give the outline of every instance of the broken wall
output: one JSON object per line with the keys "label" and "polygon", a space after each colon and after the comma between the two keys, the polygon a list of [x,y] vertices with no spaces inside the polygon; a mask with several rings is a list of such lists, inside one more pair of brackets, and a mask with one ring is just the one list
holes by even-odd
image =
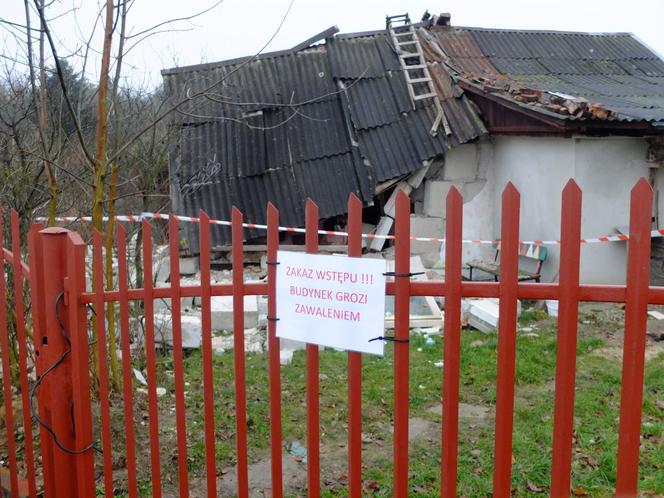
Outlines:
{"label": "broken wall", "polygon": [[[569,178],[574,178],[583,191],[583,204],[581,237],[588,238],[617,233],[616,229],[625,229],[629,224],[629,192],[639,178],[649,176],[651,163],[647,162],[648,141],[638,137],[577,137],[573,138],[551,137],[493,136],[473,143],[463,145],[449,151],[443,165],[432,169],[427,179],[414,195],[417,219],[412,231],[413,235],[432,237],[443,234],[445,222],[445,199],[450,187],[455,186],[464,196],[464,238],[489,240],[500,238],[501,194],[507,182],[511,181],[521,193],[520,238],[525,239],[560,239],[560,215],[562,190]],[[581,255],[581,280],[585,283],[625,283],[626,242],[583,245]],[[549,245],[549,256],[543,267],[543,282],[558,281],[559,247]],[[492,259],[494,252],[490,245],[463,244],[463,261],[479,258]],[[413,253],[421,255],[426,266],[440,260],[441,244],[414,245]],[[664,188],[664,171],[656,170],[654,186]],[[664,196],[657,197],[660,218],[664,220]],[[523,260],[522,266],[535,265],[530,260]],[[429,223],[420,219],[430,217]]]}
{"label": "broken wall", "polygon": [[[413,235],[442,237],[445,235],[433,235],[434,228],[439,234],[444,234],[446,214],[446,197],[451,187],[456,187],[464,198],[463,215],[464,219],[463,232],[463,239],[493,239],[493,230],[491,224],[487,222],[487,218],[493,210],[493,198],[491,194],[491,186],[493,182],[493,146],[489,138],[484,138],[479,141],[461,145],[448,151],[443,162],[433,165],[430,172],[422,186],[413,194],[415,202],[415,214],[411,219],[411,231]],[[424,263],[430,265],[432,260],[444,261],[444,249],[441,244],[418,243],[412,253],[421,255]],[[464,244],[462,256],[465,261],[482,257],[490,257],[491,248],[474,244]],[[423,226],[428,227],[428,231],[416,231]]]}

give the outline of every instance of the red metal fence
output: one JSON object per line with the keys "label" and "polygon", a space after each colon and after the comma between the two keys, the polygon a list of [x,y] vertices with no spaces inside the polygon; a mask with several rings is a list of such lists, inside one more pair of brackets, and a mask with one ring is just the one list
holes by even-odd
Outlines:
{"label": "red metal fence", "polygon": [[[11,386],[7,301],[0,298],[0,330],[11,496],[18,496],[20,483],[27,484],[30,497],[37,496],[37,475],[42,478],[45,498],[94,497],[98,484],[108,498],[114,495],[108,361],[99,361],[99,424],[93,418],[89,361],[93,351],[104,360],[108,359],[105,303],[118,302],[123,382],[123,400],[128,496],[137,497],[138,493],[129,309],[130,301],[144,301],[150,464],[153,497],[162,497],[154,310],[155,298],[172,298],[173,365],[176,409],[178,484],[181,497],[189,497],[185,395],[180,298],[197,296],[201,299],[206,489],[209,497],[217,496],[217,482],[214,396],[212,358],[211,296],[234,296],[235,439],[237,454],[237,496],[249,496],[243,295],[268,295],[268,316],[275,315],[275,265],[268,265],[267,282],[244,282],[242,213],[232,211],[232,284],[212,284],[210,273],[210,220],[203,211],[200,216],[201,285],[184,286],[175,278],[168,287],[153,287],[151,224],[142,221],[144,288],[128,288],[126,230],[117,223],[118,289],[104,291],[102,235],[93,234],[94,289],[86,290],[86,245],[78,234],[64,229],[33,227],[28,236],[29,266],[20,259],[19,221],[15,212],[11,216],[11,249],[3,249],[5,269],[0,280],[0,293],[15,295],[15,342],[18,346],[19,386]],[[583,285],[579,283],[581,206],[581,189],[571,180],[562,194],[560,283],[518,283],[519,193],[510,183],[502,193],[501,274],[499,282],[471,282],[461,280],[462,196],[453,188],[446,199],[445,281],[411,282],[407,276],[410,271],[410,201],[404,193],[398,196],[396,208],[395,279],[387,283],[387,294],[395,296],[395,338],[408,338],[410,296],[444,296],[444,366],[442,382],[442,421],[441,497],[456,496],[458,476],[459,390],[461,307],[462,297],[498,297],[500,304],[493,488],[495,497],[510,497],[515,373],[517,299],[558,299],[559,307],[551,486],[551,496],[570,496],[578,308],[581,301],[626,303],[616,496],[637,496],[637,490],[647,304],[664,304],[664,288],[649,286],[649,269],[652,189],[644,178],[631,191],[630,234],[626,285]],[[393,455],[394,497],[407,497],[409,492],[409,344],[394,342],[394,428]],[[348,352],[348,484],[350,497],[360,497],[363,489],[362,460],[362,355]],[[320,496],[319,347],[308,345],[306,350],[307,470],[309,497]],[[268,321],[272,490],[275,497],[283,497],[281,393],[279,346],[275,321]],[[361,201],[351,194],[348,204],[348,256],[361,257]],[[15,388],[19,389],[23,428],[23,471],[19,477],[12,402]],[[318,252],[318,209],[312,201],[306,203],[306,252]],[[275,262],[279,244],[277,208],[268,205],[268,262]],[[179,275],[178,219],[169,219],[170,275]],[[88,306],[94,308],[97,340],[90,343]],[[29,334],[38,380],[29,379]],[[36,462],[32,427],[37,427],[42,463]],[[95,480],[95,460],[103,465],[103,478]],[[23,297],[29,287],[30,310],[25,309]],[[32,415],[33,393],[38,406]],[[14,279],[5,281],[9,268]],[[100,450],[94,442],[100,433]]]}

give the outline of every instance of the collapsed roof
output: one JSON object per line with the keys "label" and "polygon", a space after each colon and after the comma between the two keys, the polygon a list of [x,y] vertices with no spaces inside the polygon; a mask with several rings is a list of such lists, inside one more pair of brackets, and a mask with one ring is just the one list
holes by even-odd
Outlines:
{"label": "collapsed roof", "polygon": [[590,33],[507,30],[445,26],[433,26],[429,31],[423,32],[429,61],[442,63],[455,77],[461,86],[482,109],[485,121],[491,131],[510,132],[509,128],[498,119],[493,120],[487,100],[536,116],[558,129],[581,130],[596,129],[656,131],[652,129],[664,124],[664,61],[630,33]]}
{"label": "collapsed roof", "polygon": [[[230,219],[231,206],[239,207],[249,222],[265,224],[265,210],[268,200],[279,208],[281,224],[295,227],[304,225],[304,202],[308,196],[318,204],[321,219],[345,213],[349,193],[354,192],[365,204],[372,201],[376,184],[414,171],[454,146],[475,139],[486,131],[474,107],[446,73],[438,75],[437,91],[452,134],[430,133],[435,116],[433,107],[420,101],[413,107],[397,54],[385,30],[372,32],[334,36],[321,45],[216,63],[165,70],[163,74],[167,97],[173,102],[184,102],[173,116],[172,124],[175,135],[170,152],[170,173],[175,211],[195,217],[201,208],[213,218]],[[212,246],[222,246],[230,242],[230,230],[215,225],[212,235]],[[198,253],[198,233],[196,225],[184,227],[190,251]],[[248,238],[263,234],[247,231]]]}
{"label": "collapsed roof", "polygon": [[[310,46],[315,37],[293,49],[209,64],[170,69],[162,71],[167,99],[180,104],[171,119],[173,137],[169,164],[174,211],[195,217],[202,208],[213,218],[230,220],[232,205],[240,208],[248,222],[264,224],[267,201],[279,207],[281,225],[300,226],[304,225],[304,201],[308,196],[319,205],[321,219],[345,213],[348,194],[353,192],[366,204],[371,203],[377,183],[409,174],[453,147],[488,133],[549,134],[597,133],[664,134],[664,62],[629,33],[602,34],[504,30],[439,26],[431,22],[428,27],[419,26],[418,35],[450,132],[430,133],[436,114],[433,104],[420,101],[413,105],[397,52],[387,30],[336,35],[336,28],[327,30],[325,44]],[[230,243],[230,229],[216,225],[212,229],[213,248]],[[198,227],[190,223],[183,228],[190,252],[198,252]],[[247,239],[264,233],[246,230]]]}

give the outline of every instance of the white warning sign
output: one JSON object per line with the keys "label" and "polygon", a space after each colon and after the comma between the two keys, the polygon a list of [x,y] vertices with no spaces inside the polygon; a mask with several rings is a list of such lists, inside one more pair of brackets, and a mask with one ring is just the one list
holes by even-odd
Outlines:
{"label": "white warning sign", "polygon": [[383,341],[369,341],[384,334],[385,280],[386,262],[380,259],[357,258],[279,251],[277,257],[278,262],[276,287],[277,309],[277,336],[309,343],[349,350],[383,355]]}

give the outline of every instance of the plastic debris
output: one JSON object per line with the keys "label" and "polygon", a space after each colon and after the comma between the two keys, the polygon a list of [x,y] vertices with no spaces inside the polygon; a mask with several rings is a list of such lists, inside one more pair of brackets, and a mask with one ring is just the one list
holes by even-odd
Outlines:
{"label": "plastic debris", "polygon": [[298,439],[294,439],[290,446],[289,450],[289,454],[302,463],[305,464],[307,463],[307,449],[302,445]]}
{"label": "plastic debris", "polygon": [[140,383],[143,385],[147,386],[147,381],[141,371],[137,369],[133,369],[133,372],[135,377],[138,381]]}

